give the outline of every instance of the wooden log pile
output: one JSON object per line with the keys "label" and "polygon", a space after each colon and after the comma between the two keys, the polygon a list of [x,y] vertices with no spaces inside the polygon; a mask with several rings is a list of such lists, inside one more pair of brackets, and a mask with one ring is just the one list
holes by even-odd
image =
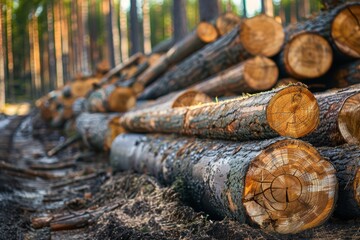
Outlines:
{"label": "wooden log pile", "polygon": [[72,118],[73,126],[89,148],[110,151],[111,166],[118,171],[131,170],[156,176],[165,184],[181,184],[180,193],[190,196],[191,204],[218,217],[229,217],[244,222],[250,222],[264,229],[285,234],[298,232],[321,225],[332,216],[348,219],[360,217],[360,87],[360,2],[348,2],[329,7],[317,17],[284,28],[271,17],[259,15],[249,19],[241,19],[230,12],[209,23],[200,23],[194,31],[161,55],[156,51],[148,56],[137,54],[90,84],[92,88],[73,93],[73,83],[39,100],[37,104],[44,119],[52,121],[54,126]]}

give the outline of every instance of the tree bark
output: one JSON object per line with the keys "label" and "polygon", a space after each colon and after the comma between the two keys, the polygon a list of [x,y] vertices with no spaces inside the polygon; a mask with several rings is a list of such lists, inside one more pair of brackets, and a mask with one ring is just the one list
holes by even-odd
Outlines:
{"label": "tree bark", "polygon": [[132,55],[140,51],[139,32],[139,28],[137,8],[137,1],[135,0],[131,0],[130,11],[130,31],[131,49],[131,55]]}
{"label": "tree bark", "polygon": [[114,44],[113,25],[112,17],[113,19],[113,5],[112,0],[107,0],[107,4],[103,4],[107,6],[105,6],[106,22],[106,30],[107,34],[106,38],[108,47],[109,55],[109,59],[110,67],[113,68],[115,67],[115,51]]}
{"label": "tree bark", "polygon": [[329,74],[329,78],[330,78],[326,83],[329,87],[343,88],[347,87],[351,85],[358,84],[360,83],[360,60],[358,60],[351,63],[342,66],[336,69]]}
{"label": "tree bark", "polygon": [[3,11],[3,3],[0,3],[0,111],[5,105],[5,97],[6,93],[5,84],[5,53],[3,33],[4,30],[3,29],[4,15],[2,9]]}
{"label": "tree bark", "polygon": [[129,56],[128,36],[127,20],[127,16],[125,11],[120,1],[120,18],[120,26],[121,44],[121,61],[123,62],[127,60]]}
{"label": "tree bark", "polygon": [[360,85],[355,85],[346,89],[332,90],[323,93],[315,94],[315,96],[319,105],[320,115],[320,123],[318,128],[313,132],[304,138],[302,139],[316,146],[334,146],[346,143],[360,144],[360,110],[359,106],[360,98]]}
{"label": "tree bark", "polygon": [[47,8],[47,28],[49,36],[49,43],[48,47],[49,55],[49,62],[50,82],[50,88],[51,90],[55,89],[56,83],[56,67],[55,50],[54,45],[55,47],[54,34],[54,26],[53,9],[53,5],[52,3],[48,3]]}
{"label": "tree bark", "polygon": [[331,164],[320,156],[318,152],[308,144],[299,140],[277,139],[246,143],[237,143],[226,141],[215,141],[190,138],[180,138],[175,136],[123,134],[115,139],[111,148],[110,159],[113,170],[131,170],[156,176],[166,184],[178,183],[180,193],[189,198],[191,203],[217,217],[229,217],[243,223],[250,220],[266,230],[285,234],[299,232],[320,225],[329,218],[335,206],[337,187],[335,170]]}
{"label": "tree bark", "polygon": [[360,184],[360,150],[359,146],[346,144],[346,145],[334,147],[324,147],[318,148],[321,155],[327,158],[332,162],[336,169],[336,175],[338,180],[339,188],[338,186],[339,191],[337,203],[335,210],[334,215],[345,219],[354,218],[358,218],[360,215],[360,194],[358,189]]}
{"label": "tree bark", "polygon": [[240,26],[221,38],[217,41],[196,52],[172,70],[169,71],[155,82],[147,87],[144,92],[140,95],[139,99],[153,99],[173,91],[179,90],[190,86],[205,79],[210,76],[219,72],[241,61],[249,58],[253,55],[273,56],[279,51],[283,43],[284,37],[283,31],[281,25],[277,23],[274,19],[264,15],[260,15],[242,22]]}
{"label": "tree bark", "polygon": [[150,11],[150,4],[148,0],[143,0],[142,10],[143,14],[143,26],[144,44],[144,53],[147,54],[151,53],[151,48],[152,50],[151,43],[151,30]]}
{"label": "tree bark", "polygon": [[154,46],[152,50],[152,54],[157,53],[164,53],[168,52],[170,48],[172,48],[174,44],[174,39],[172,38],[168,38],[170,39],[166,39],[159,43],[155,46]]}
{"label": "tree bark", "polygon": [[256,95],[219,102],[189,107],[183,107],[166,110],[160,109],[152,109],[125,113],[121,120],[122,126],[126,129],[133,132],[145,132],[178,133],[209,138],[240,140],[264,139],[279,136],[301,137],[313,131],[317,126],[319,121],[318,108],[315,98],[303,85],[296,85],[275,89],[268,92],[264,92]]}
{"label": "tree bark", "polygon": [[54,37],[55,43],[55,47],[56,67],[56,87],[59,88],[63,86],[64,85],[63,70],[62,51],[61,22],[60,7],[60,3],[58,2],[54,2],[54,33],[55,39]]}
{"label": "tree bark", "polygon": [[14,97],[13,96],[13,92],[12,94],[14,82],[14,67],[13,52],[12,41],[13,43],[12,30],[12,13],[13,5],[12,1],[7,1],[6,8],[6,26],[7,46],[7,59],[8,79],[8,87],[9,85],[8,93],[10,98]]}
{"label": "tree bark", "polygon": [[200,21],[208,21],[208,22],[218,17],[219,11],[218,1],[216,0],[199,0],[199,5]]}
{"label": "tree bark", "polygon": [[210,96],[215,97],[227,95],[238,95],[242,93],[254,93],[269,89],[274,86],[278,78],[278,69],[275,63],[270,59],[265,57],[257,56],[257,57],[249,59],[219,73],[207,79],[206,80],[191,87],[193,89],[204,93]]}
{"label": "tree bark", "polygon": [[218,36],[217,32],[215,28],[212,24],[203,22],[199,24],[196,30],[189,34],[179,42],[174,45],[167,53],[158,60],[156,64],[149,68],[137,79],[137,83],[145,86],[151,83],[155,79],[165,72],[172,66],[178,63],[207,44],[212,42],[216,40]]}
{"label": "tree bark", "polygon": [[187,31],[186,2],[185,0],[173,0],[173,27],[173,38],[175,42],[179,42],[181,40],[187,35]]}

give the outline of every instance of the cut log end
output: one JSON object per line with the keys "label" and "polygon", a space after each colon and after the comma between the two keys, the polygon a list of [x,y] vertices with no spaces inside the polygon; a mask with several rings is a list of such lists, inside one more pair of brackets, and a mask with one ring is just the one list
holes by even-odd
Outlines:
{"label": "cut log end", "polygon": [[273,56],[279,52],[283,44],[285,35],[282,26],[271,17],[264,15],[259,15],[252,18],[243,21],[241,28],[240,39],[245,49],[250,53],[254,55],[261,55],[269,57]]}
{"label": "cut log end", "polygon": [[230,32],[235,27],[241,23],[241,18],[236,14],[232,12],[226,12],[217,18],[216,23],[216,28],[217,28],[219,33],[221,36],[226,34]]}
{"label": "cut log end", "polygon": [[127,88],[118,87],[110,94],[109,99],[108,106],[110,111],[115,112],[125,112],[130,109],[136,105],[136,98],[134,93],[131,88]]}
{"label": "cut log end", "polygon": [[343,105],[338,117],[338,124],[339,130],[346,142],[354,144],[360,144],[360,94],[356,94],[348,98]]}
{"label": "cut log end", "polygon": [[117,136],[126,132],[124,128],[121,126],[120,121],[121,116],[118,116],[111,119],[108,124],[108,131],[105,138],[104,150],[107,151],[111,149],[111,147],[112,143]]}
{"label": "cut log end", "polygon": [[272,145],[262,152],[257,158],[253,160],[246,175],[245,183],[244,202],[245,209],[251,220],[257,224],[262,228],[284,234],[289,233],[295,233],[318,226],[328,219],[334,210],[336,197],[337,183],[334,167],[328,161],[324,160],[314,148],[308,144],[297,140],[283,140]]}
{"label": "cut log end", "polygon": [[335,44],[341,52],[351,57],[360,58],[360,5],[353,5],[345,8],[334,18],[331,29],[331,35],[334,40]]}
{"label": "cut log end", "polygon": [[279,72],[275,62],[266,57],[258,56],[251,59],[246,62],[244,68],[244,76],[245,80],[249,86],[253,89],[258,91],[270,89],[276,82],[278,77]]}
{"label": "cut log end", "polygon": [[215,41],[218,37],[218,33],[216,29],[212,24],[206,22],[202,22],[198,25],[197,30],[197,34],[199,38],[202,42],[209,43]]}
{"label": "cut log end", "polygon": [[208,96],[205,94],[198,91],[192,90],[188,90],[190,91],[185,91],[176,98],[171,107],[174,108],[179,107],[183,107],[199,105],[205,103],[213,102],[212,101],[212,99]]}
{"label": "cut log end", "polygon": [[278,80],[278,81],[275,86],[275,88],[277,88],[285,86],[292,84],[298,83],[299,81],[292,78],[285,78]]}
{"label": "cut log end", "polygon": [[273,96],[268,105],[266,112],[267,120],[271,128],[282,136],[286,136],[290,137],[299,138],[304,136],[315,130],[319,123],[319,107],[313,94],[306,88],[300,85],[287,87],[277,93]]}
{"label": "cut log end", "polygon": [[319,35],[312,33],[305,32],[295,35],[289,42],[285,48],[284,56],[285,66],[288,73],[292,75],[301,79],[308,78],[314,78],[319,77],[323,75],[330,69],[333,59],[333,55],[331,47],[329,43],[324,38]]}

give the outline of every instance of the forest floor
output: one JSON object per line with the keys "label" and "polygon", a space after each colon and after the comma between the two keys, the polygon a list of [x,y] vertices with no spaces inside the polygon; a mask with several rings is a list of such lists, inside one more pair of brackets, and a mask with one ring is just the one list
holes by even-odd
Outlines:
{"label": "forest floor", "polygon": [[109,167],[107,154],[91,152],[79,144],[75,144],[54,157],[47,157],[46,152],[66,139],[57,131],[49,129],[40,119],[33,114],[27,117],[0,117],[0,239],[159,239],[313,239],[360,239],[360,220],[344,221],[332,218],[325,225],[294,235],[280,235],[264,231],[252,226],[227,219],[219,220],[213,219],[204,212],[192,208],[190,203],[185,202],[176,190],[177,186],[164,186],[154,178],[144,175],[128,172],[113,173]]}

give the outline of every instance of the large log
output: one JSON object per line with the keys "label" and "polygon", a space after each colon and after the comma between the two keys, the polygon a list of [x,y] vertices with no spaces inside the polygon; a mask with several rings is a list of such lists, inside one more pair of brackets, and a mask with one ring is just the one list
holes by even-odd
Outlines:
{"label": "large log", "polygon": [[318,128],[302,139],[309,142],[316,146],[334,146],[346,143],[360,144],[360,85],[355,85],[345,89],[332,90],[322,93],[314,94],[318,103],[320,112],[320,123]]}
{"label": "large log", "polygon": [[210,96],[215,97],[222,96],[230,94],[234,95],[244,93],[254,93],[269,89],[276,83],[278,76],[278,69],[275,63],[267,57],[257,56],[257,57],[249,59],[219,73],[207,79],[206,80],[191,87],[191,89],[203,92]]}
{"label": "large log", "polygon": [[360,58],[360,3],[358,2],[349,2],[338,6],[328,11],[324,11],[314,18],[303,22],[299,22],[298,24],[289,26],[286,30],[287,34],[293,35],[292,34],[300,32],[309,32],[318,33],[329,41],[333,49],[336,56],[335,59],[341,60],[345,57]]}
{"label": "large log", "polygon": [[289,76],[299,79],[309,79],[323,76],[330,69],[333,59],[333,53],[330,45],[327,40],[318,34],[307,32],[303,32],[286,37],[289,39],[280,53],[278,59],[278,64],[281,71],[281,75],[284,77]]}
{"label": "large log", "polygon": [[280,135],[298,138],[306,135],[311,132],[317,127],[319,120],[319,111],[317,103],[314,96],[302,85],[294,85],[280,88],[254,95],[215,103],[211,103],[188,107],[181,107],[169,109],[153,108],[130,112],[125,113],[121,119],[121,123],[124,128],[131,132],[144,132],[177,133],[212,138],[240,140],[263,139],[275,137]]}
{"label": "large log", "polygon": [[211,24],[206,22],[201,22],[197,27],[197,29],[189,34],[179,42],[177,43],[151,67],[146,70],[143,74],[138,77],[137,82],[138,83],[144,86],[149,84],[156,78],[166,71],[171,66],[178,63],[191,54],[201,48],[207,44],[212,42],[217,39],[218,35],[216,28]]}
{"label": "large log", "polygon": [[114,170],[131,170],[156,176],[163,182],[167,184],[178,183],[181,193],[189,199],[191,203],[217,217],[230,217],[243,223],[249,220],[264,229],[281,233],[296,233],[320,225],[330,217],[335,205],[337,189],[335,170],[331,164],[320,156],[316,149],[304,142],[297,140],[279,140],[274,139],[257,142],[239,143],[224,141],[205,140],[190,138],[181,138],[173,136],[124,134],[116,138],[111,148],[110,161]]}
{"label": "large log", "polygon": [[239,62],[249,58],[253,55],[273,56],[279,51],[283,43],[284,35],[281,25],[271,18],[261,14],[256,17],[242,21],[240,25],[232,31],[215,42],[198,51],[171,70],[166,73],[156,81],[148,86],[145,90],[139,97],[139,99],[152,99],[166,94],[170,92],[186,88],[203,80],[210,76],[215,74]]}
{"label": "large log", "polygon": [[351,145],[347,144],[342,146],[332,147],[322,147],[318,148],[321,155],[329,159],[334,165],[336,169],[336,175],[338,180],[339,186],[339,191],[337,205],[334,214],[339,217],[347,219],[352,218],[356,218],[360,217],[360,150],[359,146],[355,145]]}

